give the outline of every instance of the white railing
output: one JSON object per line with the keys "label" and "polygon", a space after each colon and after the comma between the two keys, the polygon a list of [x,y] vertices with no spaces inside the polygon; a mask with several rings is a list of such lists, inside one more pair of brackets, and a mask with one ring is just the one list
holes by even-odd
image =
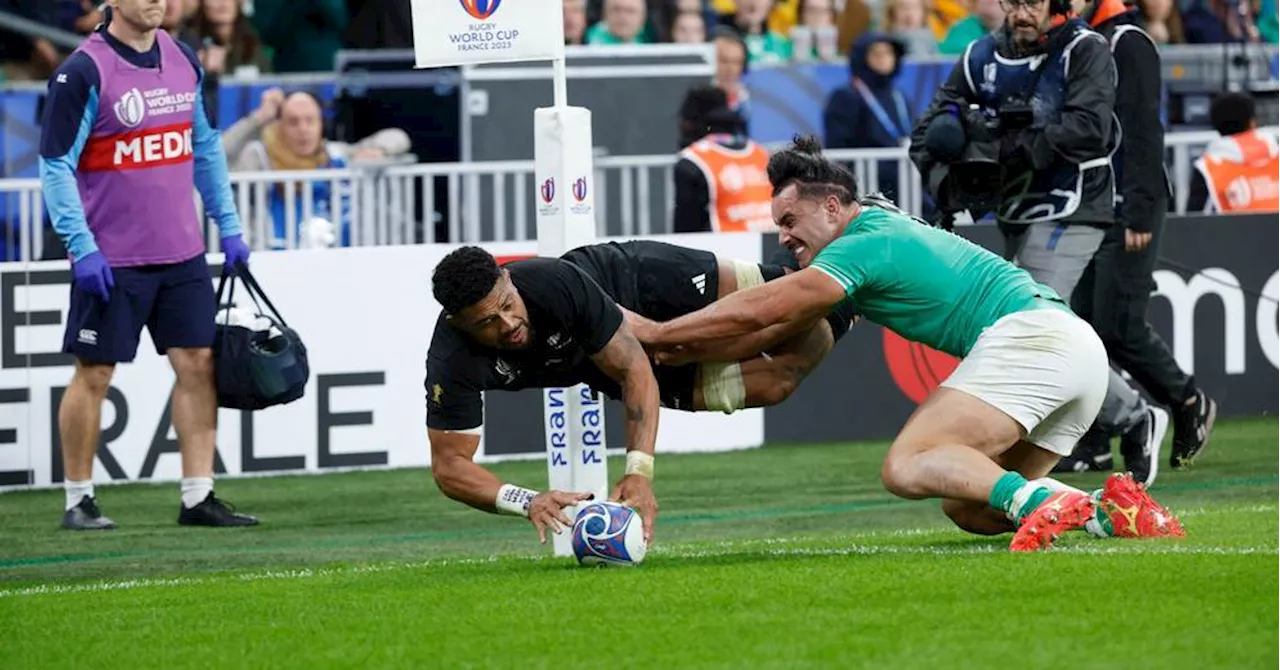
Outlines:
{"label": "white railing", "polygon": [[22,260],[43,258],[44,248],[40,222],[44,219],[44,204],[38,179],[0,179],[0,204],[6,216],[0,220],[0,233],[7,258],[14,258],[13,250],[18,249],[17,258]]}
{"label": "white railing", "polygon": [[[516,161],[363,166],[337,170],[231,173],[233,190],[249,243],[256,249],[287,249],[305,246],[300,224],[315,216],[334,222],[341,245],[345,228],[346,243],[355,246],[414,244],[447,240],[472,242],[532,239],[535,235],[537,193],[533,161]],[[674,201],[673,174],[675,155],[603,156],[596,158],[594,187],[598,230],[603,235],[641,235],[669,233]],[[3,237],[10,258],[16,248],[21,259],[44,258],[43,206],[38,179],[0,180],[0,209],[9,221]],[[862,193],[881,181],[880,170],[890,164],[897,170],[898,204],[911,213],[921,213],[922,183],[904,148],[829,150],[827,156],[853,166]],[[1212,132],[1184,132],[1165,135],[1176,213],[1185,213],[1193,160],[1217,134]],[[218,249],[217,228],[209,224],[206,231],[211,249]]]}
{"label": "white railing", "polygon": [[[1214,131],[1188,131],[1177,133],[1166,134],[1166,164],[1169,168],[1169,176],[1172,183],[1174,204],[1174,212],[1178,214],[1186,214],[1194,161],[1201,156],[1206,145],[1220,136]],[[1272,127],[1263,129],[1273,133],[1278,129]]]}
{"label": "white railing", "polygon": [[[369,181],[362,171],[351,169],[326,169],[320,170],[239,172],[230,174],[237,210],[240,214],[247,241],[256,249],[282,249],[303,247],[299,238],[299,224],[317,216],[339,223],[344,222],[350,227],[352,244],[367,244],[373,238],[369,233],[370,226],[358,216],[373,215],[372,209],[361,205],[368,200]],[[211,250],[217,248],[218,229],[210,224],[206,230]],[[275,219],[277,206],[283,219],[278,223]],[[201,203],[197,196],[196,200],[198,209]]]}

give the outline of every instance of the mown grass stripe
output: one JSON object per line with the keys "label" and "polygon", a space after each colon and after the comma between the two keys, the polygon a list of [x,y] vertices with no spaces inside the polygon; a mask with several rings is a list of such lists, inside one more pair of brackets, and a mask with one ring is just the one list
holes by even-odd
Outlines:
{"label": "mown grass stripe", "polygon": [[[526,527],[521,526],[498,529],[437,531],[395,535],[352,536],[322,541],[278,542],[248,547],[229,547],[203,550],[200,555],[237,554],[259,554],[293,550],[339,549],[360,546],[381,546],[407,543],[511,537],[528,531]],[[663,525],[680,525],[724,521],[746,521],[776,519],[797,516],[811,516],[866,512],[920,505],[920,501],[910,501],[891,498],[881,498],[802,506],[790,506],[678,514],[664,514],[659,521]],[[191,549],[184,548],[172,550],[124,551],[39,556],[0,560],[0,569],[6,569],[129,559],[142,559],[191,554]],[[1197,482],[1183,482],[1160,486],[1160,491],[1219,490],[1280,484],[1280,476],[1244,478],[1237,477]]]}

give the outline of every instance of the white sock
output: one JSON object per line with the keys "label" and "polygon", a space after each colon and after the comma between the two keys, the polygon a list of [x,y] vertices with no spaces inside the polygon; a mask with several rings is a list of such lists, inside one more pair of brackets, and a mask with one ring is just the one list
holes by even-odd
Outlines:
{"label": "white sock", "polygon": [[1046,488],[1055,493],[1060,492],[1071,491],[1081,493],[1087,493],[1050,477],[1044,477],[1031,481],[1030,483]]}
{"label": "white sock", "polygon": [[1011,511],[1005,515],[1017,524],[1021,518],[1032,510],[1024,509],[1028,505],[1031,495],[1045,487],[1035,482],[1028,482],[1023,485],[1014,493],[1011,507]]}
{"label": "white sock", "polygon": [[[1096,504],[1099,496],[1096,493],[1092,494],[1058,481],[1048,477],[1044,477],[1033,482],[1050,489],[1052,492],[1069,491],[1073,491],[1089,495],[1094,499]],[[1104,538],[1112,537],[1112,534],[1107,532],[1102,524],[1098,519],[1098,514],[1096,510],[1094,517],[1087,521],[1083,529],[1095,537]]]}
{"label": "white sock", "polygon": [[203,502],[213,490],[213,481],[212,477],[195,477],[181,479],[181,487],[182,499],[184,507],[191,509]]}
{"label": "white sock", "polygon": [[77,506],[82,499],[87,496],[91,498],[94,494],[94,486],[91,480],[68,480],[64,480],[64,487],[66,499],[65,504],[65,509],[69,510]]}
{"label": "white sock", "polygon": [[1044,477],[1029,481],[1014,494],[1013,506],[1020,514],[1006,513],[1006,516],[1016,523],[1023,509],[1032,493],[1041,488],[1047,489],[1052,493],[1071,491],[1082,493],[1086,493],[1055,479]]}

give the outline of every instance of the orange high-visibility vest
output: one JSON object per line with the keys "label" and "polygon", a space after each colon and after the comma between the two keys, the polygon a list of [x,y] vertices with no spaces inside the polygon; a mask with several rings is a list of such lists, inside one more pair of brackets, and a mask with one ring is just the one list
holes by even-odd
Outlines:
{"label": "orange high-visibility vest", "polygon": [[1280,212],[1280,161],[1275,138],[1255,130],[1250,130],[1235,135],[1220,137],[1209,144],[1201,158],[1194,164],[1205,179],[1211,201],[1218,212]]}
{"label": "orange high-visibility vest", "polygon": [[700,169],[707,181],[709,193],[709,216],[713,232],[772,232],[777,230],[772,218],[771,206],[772,190],[767,174],[769,152],[762,146],[749,140],[742,149],[729,148],[709,138],[703,138],[681,151],[680,156],[688,159]]}

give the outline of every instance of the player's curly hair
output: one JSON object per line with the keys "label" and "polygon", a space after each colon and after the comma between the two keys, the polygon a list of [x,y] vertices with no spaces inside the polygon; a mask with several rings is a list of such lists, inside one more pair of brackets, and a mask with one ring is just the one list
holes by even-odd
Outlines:
{"label": "player's curly hair", "polygon": [[795,135],[791,146],[772,155],[767,166],[767,172],[775,196],[788,186],[795,183],[800,197],[822,197],[834,194],[843,205],[851,205],[858,196],[856,178],[851,170],[822,156],[822,146],[815,137]]}
{"label": "player's curly hair", "polygon": [[501,269],[492,255],[483,249],[475,246],[463,246],[447,254],[434,269],[432,279],[434,297],[442,306],[446,314],[456,314],[479,301],[491,292],[501,276]]}

